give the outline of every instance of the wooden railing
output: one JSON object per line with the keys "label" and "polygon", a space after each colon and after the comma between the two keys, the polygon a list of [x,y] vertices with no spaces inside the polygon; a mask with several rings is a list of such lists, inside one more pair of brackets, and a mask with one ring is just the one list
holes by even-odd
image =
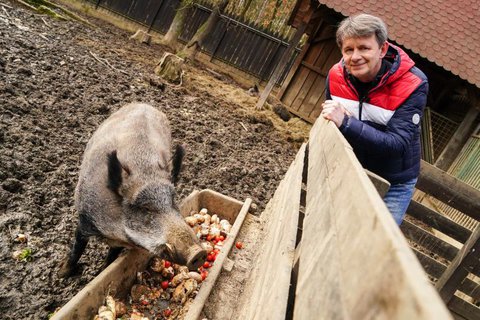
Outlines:
{"label": "wooden railing", "polygon": [[308,145],[301,148],[296,157],[263,214],[267,220],[266,235],[246,290],[249,298],[240,309],[239,319],[365,319],[372,318],[395,319],[451,319],[450,314],[426,275],[372,183],[356,158],[351,148],[335,126],[322,119],[318,119],[311,131]]}

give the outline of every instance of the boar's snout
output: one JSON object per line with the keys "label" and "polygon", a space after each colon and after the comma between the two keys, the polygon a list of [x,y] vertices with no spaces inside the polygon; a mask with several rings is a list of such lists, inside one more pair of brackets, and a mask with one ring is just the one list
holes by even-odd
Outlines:
{"label": "boar's snout", "polygon": [[187,267],[192,271],[196,271],[199,267],[203,265],[205,261],[207,256],[207,252],[205,249],[199,248],[199,249],[192,253],[188,259],[187,263]]}

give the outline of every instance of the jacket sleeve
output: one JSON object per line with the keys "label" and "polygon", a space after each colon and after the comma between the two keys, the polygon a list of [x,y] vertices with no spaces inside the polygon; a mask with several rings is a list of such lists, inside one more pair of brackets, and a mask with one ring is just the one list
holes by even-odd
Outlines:
{"label": "jacket sleeve", "polygon": [[326,100],[330,100],[332,99],[331,97],[329,85],[329,73],[326,78],[326,83],[325,94]]}
{"label": "jacket sleeve", "polygon": [[404,154],[411,142],[420,125],[420,121],[415,121],[416,118],[421,119],[427,99],[428,83],[425,79],[419,86],[396,111],[388,123],[384,131],[377,129],[369,124],[350,117],[346,125],[342,126],[341,130],[343,134],[352,146],[358,146],[369,151],[373,154],[381,154],[387,156],[400,156]]}

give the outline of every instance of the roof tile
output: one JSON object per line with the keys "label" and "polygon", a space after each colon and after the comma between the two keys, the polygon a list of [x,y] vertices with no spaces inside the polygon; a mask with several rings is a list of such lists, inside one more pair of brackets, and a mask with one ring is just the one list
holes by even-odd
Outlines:
{"label": "roof tile", "polygon": [[479,64],[477,57],[480,52],[480,0],[459,0],[455,1],[423,0],[384,1],[372,0],[364,1],[358,0],[349,2],[342,0],[318,0],[322,3],[346,16],[361,12],[367,12],[381,17],[386,22],[389,32],[389,38],[427,59],[448,70],[480,88],[480,70],[473,68]]}

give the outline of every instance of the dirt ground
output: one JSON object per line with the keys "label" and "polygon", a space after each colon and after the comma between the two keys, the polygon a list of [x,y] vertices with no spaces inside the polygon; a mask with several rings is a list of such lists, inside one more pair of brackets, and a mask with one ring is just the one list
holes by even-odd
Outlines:
{"label": "dirt ground", "polygon": [[[174,143],[182,143],[187,151],[182,174],[177,189],[178,203],[194,190],[209,188],[240,200],[250,197],[258,208],[254,215],[249,215],[239,236],[247,248],[232,253],[231,258],[235,260],[236,275],[221,274],[220,281],[224,289],[216,289],[207,303],[204,315],[209,319],[229,319],[251,264],[256,242],[261,236],[261,212],[273,194],[303,140],[308,134],[309,126],[296,117],[285,123],[270,111],[254,111],[255,99],[226,75],[219,77],[198,65],[187,68],[183,85],[179,87],[167,85],[163,91],[152,71],[166,49],[157,44],[149,46],[129,40],[131,34],[99,20],[87,18],[100,28],[94,29],[75,21],[63,21],[35,13],[14,2],[0,2],[0,319],[46,319],[54,310],[67,302],[94,277],[106,255],[106,245],[93,238],[81,260],[81,274],[66,280],[57,278],[58,264],[71,244],[77,221],[73,195],[83,151],[90,136],[103,120],[124,104],[136,101],[149,103],[166,113],[171,123]],[[31,248],[33,253],[22,262],[11,257],[14,251]],[[18,234],[27,234],[27,242],[19,242]]]}

